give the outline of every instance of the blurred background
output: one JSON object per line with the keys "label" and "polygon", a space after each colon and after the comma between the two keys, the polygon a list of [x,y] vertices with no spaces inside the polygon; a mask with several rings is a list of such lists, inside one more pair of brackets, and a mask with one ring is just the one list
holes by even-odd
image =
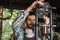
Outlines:
{"label": "blurred background", "polygon": [[[17,16],[18,12],[21,12],[19,11],[25,9],[34,1],[36,0],[0,0],[0,39],[3,40],[9,40],[9,39],[11,36],[13,32],[12,27],[12,23],[15,19]],[[47,2],[53,7],[57,7],[55,8],[57,9],[53,10],[53,20],[55,23],[56,25],[57,23],[57,27],[55,28],[54,29],[54,35],[56,35],[59,40],[60,36],[60,1],[58,0],[44,0]]]}

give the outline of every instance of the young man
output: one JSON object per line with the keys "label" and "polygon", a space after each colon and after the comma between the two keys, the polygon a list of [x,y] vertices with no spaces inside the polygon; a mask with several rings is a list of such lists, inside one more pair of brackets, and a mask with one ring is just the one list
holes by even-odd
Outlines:
{"label": "young man", "polygon": [[27,17],[25,23],[26,21],[26,26],[24,32],[25,32],[24,39],[25,40],[35,40],[35,35],[34,30],[33,32],[35,25],[34,27],[35,23],[35,18],[36,20],[35,15],[32,11]]}
{"label": "young man", "polygon": [[[35,15],[28,15],[31,10],[34,9],[37,4],[42,4],[39,1],[34,1],[31,6],[28,7],[23,13],[21,13],[18,16],[15,22],[13,23],[13,30],[16,37],[16,40],[35,40],[35,35],[32,30],[33,29],[35,23],[35,20],[36,18],[35,18]],[[25,31],[22,29],[25,28],[25,26],[24,27],[21,27],[23,23],[25,20],[26,19],[26,21],[25,24],[27,24],[26,29]],[[46,24],[49,24],[49,18],[48,17],[45,17],[45,19],[46,21],[45,21]],[[26,33],[24,37],[24,32]],[[28,18],[26,19],[26,17]],[[28,17],[27,16],[28,16]],[[25,37],[25,38],[24,38]]]}

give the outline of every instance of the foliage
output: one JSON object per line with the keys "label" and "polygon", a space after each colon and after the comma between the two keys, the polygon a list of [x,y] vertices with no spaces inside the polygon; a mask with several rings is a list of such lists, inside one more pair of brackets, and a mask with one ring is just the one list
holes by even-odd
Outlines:
{"label": "foliage", "polygon": [[[12,27],[12,23],[17,16],[17,13],[20,11],[15,9],[14,8],[12,15],[12,17],[11,18],[7,20],[3,20],[2,29],[2,40],[9,40],[9,38],[10,38],[12,33],[13,33]],[[9,9],[4,9],[3,14],[3,18],[5,18],[9,16],[10,14],[10,13]]]}

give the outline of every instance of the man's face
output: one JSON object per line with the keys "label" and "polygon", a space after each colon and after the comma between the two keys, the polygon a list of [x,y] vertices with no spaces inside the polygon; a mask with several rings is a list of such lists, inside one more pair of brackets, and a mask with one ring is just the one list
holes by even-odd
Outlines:
{"label": "man's face", "polygon": [[29,28],[33,28],[33,26],[35,23],[35,15],[29,15],[27,18],[26,22]]}

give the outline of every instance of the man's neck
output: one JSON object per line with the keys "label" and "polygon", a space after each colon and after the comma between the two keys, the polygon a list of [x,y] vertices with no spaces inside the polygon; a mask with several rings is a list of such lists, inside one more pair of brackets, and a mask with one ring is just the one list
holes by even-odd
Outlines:
{"label": "man's neck", "polygon": [[33,29],[28,27],[25,29],[31,29],[31,30]]}

